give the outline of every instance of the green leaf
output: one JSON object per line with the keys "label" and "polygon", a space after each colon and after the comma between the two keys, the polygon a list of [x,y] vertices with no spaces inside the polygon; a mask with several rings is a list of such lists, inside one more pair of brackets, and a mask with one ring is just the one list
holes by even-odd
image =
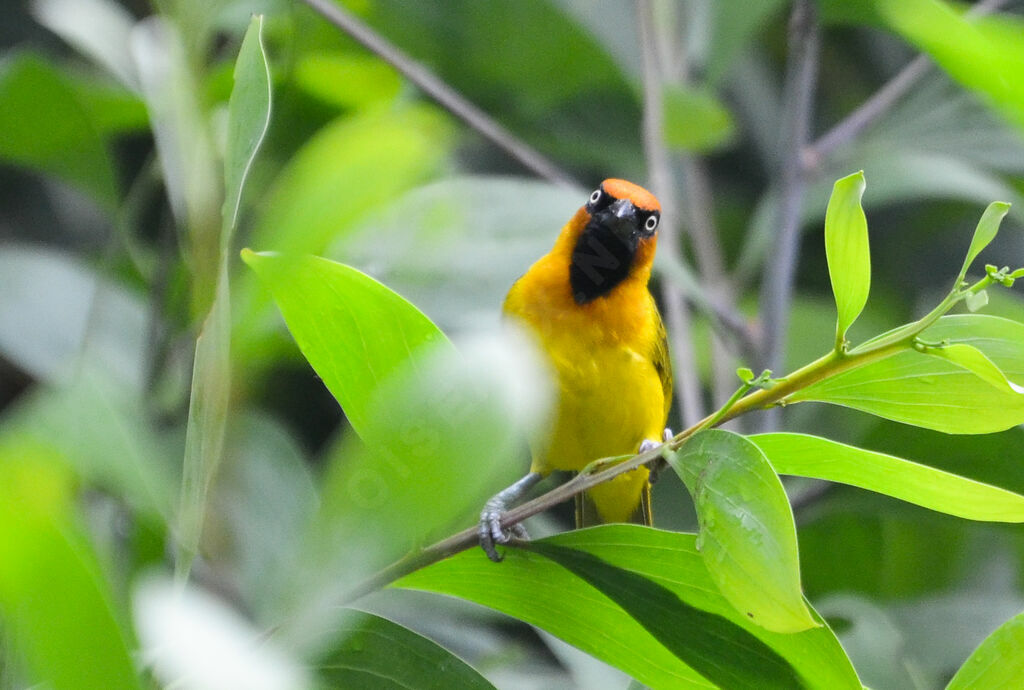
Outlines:
{"label": "green leaf", "polygon": [[958,365],[971,372],[983,381],[1004,393],[1024,395],[1024,388],[1008,380],[1005,374],[983,353],[974,346],[962,343],[956,343],[937,347],[927,347],[924,352],[928,355],[939,357]]}
{"label": "green leaf", "polygon": [[735,132],[735,126],[729,110],[709,91],[674,86],[666,87],[663,95],[664,103],[664,133],[666,144],[675,149],[697,153],[705,153],[719,148],[731,142]]}
{"label": "green leaf", "polygon": [[496,566],[475,548],[403,577],[395,586],[454,595],[488,606],[542,628],[565,641],[622,670],[652,688],[706,687],[713,683],[729,687],[861,688],[855,673],[833,633],[824,626],[792,634],[771,633],[739,613],[720,594],[695,544],[695,536],[628,525],[608,525],[559,535],[530,543],[529,550],[509,549],[502,564]]}
{"label": "green leaf", "polygon": [[416,688],[441,690],[445,688],[464,688],[468,689],[493,688],[492,684],[462,660],[434,642],[390,620],[371,614],[362,614],[352,619],[348,619],[336,632],[345,641],[317,664],[320,678],[331,687],[364,690]]}
{"label": "green leaf", "polygon": [[392,66],[377,57],[353,53],[319,50],[298,57],[294,75],[295,83],[309,93],[334,106],[349,108],[361,108],[394,101],[401,93],[402,79]]}
{"label": "green leaf", "polygon": [[724,596],[739,611],[759,625],[776,632],[798,632],[818,625],[806,607],[801,591],[796,530],[790,505],[780,480],[758,447],[741,435],[713,428],[696,434],[677,452],[666,457],[682,479],[693,498],[700,527],[698,546],[711,576]]}
{"label": "green leaf", "polygon": [[1024,682],[1024,656],[1020,653],[1024,645],[1024,612],[1007,621],[988,637],[970,656],[946,687],[946,690],[968,690],[974,688],[1007,688],[1020,687]]}
{"label": "green leaf", "polygon": [[867,222],[860,202],[866,186],[863,170],[836,181],[827,207],[825,219],[825,247],[830,277],[838,311],[836,334],[836,348],[843,349],[845,342],[846,332],[864,308],[870,291],[871,272]]}
{"label": "green leaf", "polygon": [[[1002,392],[967,369],[946,360],[909,349],[883,359],[866,364],[821,381],[793,394],[786,402],[815,400],[846,406],[900,422],[948,433],[979,434],[996,432],[1024,423],[1024,400],[1016,393]],[[1012,381],[1024,382],[1024,324],[984,314],[946,315],[922,333],[921,339],[934,342],[964,343],[978,348]]]}
{"label": "green leaf", "polygon": [[68,80],[42,58],[29,54],[21,54],[0,62],[0,140],[0,160],[55,175],[90,195],[107,210],[113,210],[119,195],[113,161],[104,142],[85,107],[81,104]]}
{"label": "green leaf", "polygon": [[427,345],[451,346],[442,332],[413,305],[387,287],[353,268],[317,257],[290,258],[274,253],[255,253],[245,249],[241,256],[271,291],[299,348],[340,404],[353,428],[361,435],[370,425],[368,405],[372,394],[385,378]]}
{"label": "green leaf", "polygon": [[767,433],[749,437],[763,452],[778,473],[839,482],[884,494],[937,511],[972,520],[1007,522],[1024,522],[1024,497],[1009,491],[894,456],[858,448],[815,436],[792,433]]}
{"label": "green leaf", "polygon": [[1010,210],[1010,204],[1005,202],[992,202],[986,209],[977,226],[960,272],[958,282],[963,280],[969,268],[979,253],[987,247],[996,236],[1002,220]]}
{"label": "green leaf", "polygon": [[128,49],[130,33],[135,20],[130,11],[112,0],[34,0],[29,4],[33,17],[87,57],[103,67],[124,85],[135,91],[138,87],[134,66]]}
{"label": "green leaf", "polygon": [[256,155],[269,127],[271,114],[271,90],[269,66],[262,40],[263,15],[253,15],[242,43],[234,70],[234,86],[230,97],[224,167],[225,181],[225,196],[222,214],[224,228],[221,235],[222,251],[226,251],[237,222],[244,184]]}
{"label": "green leaf", "polygon": [[36,682],[56,690],[87,688],[140,688],[131,653],[134,644],[119,620],[124,614],[116,609],[102,569],[81,525],[75,520],[72,481],[56,451],[46,445],[9,434],[0,441],[0,614],[5,636],[22,655]]}

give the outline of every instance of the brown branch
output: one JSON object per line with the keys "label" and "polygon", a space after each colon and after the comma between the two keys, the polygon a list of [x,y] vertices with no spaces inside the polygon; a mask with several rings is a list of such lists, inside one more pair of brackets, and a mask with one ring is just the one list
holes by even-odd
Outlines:
{"label": "brown branch", "polygon": [[376,55],[387,62],[439,104],[507,153],[535,174],[555,184],[578,188],[582,186],[572,176],[546,157],[517,137],[451,87],[423,65],[417,62],[346,10],[328,0],[302,0],[310,7],[332,24],[343,31]]}

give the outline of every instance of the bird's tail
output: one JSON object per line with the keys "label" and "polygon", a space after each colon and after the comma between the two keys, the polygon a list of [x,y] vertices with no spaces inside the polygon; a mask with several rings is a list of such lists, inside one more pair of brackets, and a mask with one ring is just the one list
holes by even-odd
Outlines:
{"label": "bird's tail", "polygon": [[598,493],[596,497],[592,490],[575,496],[575,507],[576,527],[580,528],[612,522],[624,522],[648,526],[653,525],[651,503],[651,486],[645,471],[640,488],[639,500],[631,512],[617,516],[613,519],[605,519],[602,514],[607,515],[613,511],[607,510],[601,511],[598,507],[598,500],[607,503],[607,497]]}

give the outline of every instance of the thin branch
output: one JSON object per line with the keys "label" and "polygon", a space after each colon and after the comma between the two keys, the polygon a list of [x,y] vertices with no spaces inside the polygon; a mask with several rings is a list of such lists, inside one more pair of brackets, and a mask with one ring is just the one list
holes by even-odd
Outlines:
{"label": "thin branch", "polygon": [[505,151],[529,170],[555,184],[577,188],[581,186],[573,177],[553,162],[517,137],[464,97],[427,68],[414,60],[339,5],[334,4],[329,0],[302,0],[332,24],[343,31],[369,50],[390,64],[434,100],[494,144]]}
{"label": "thin branch", "polygon": [[[930,70],[933,64],[927,55],[919,54],[867,100],[813,143],[805,147],[801,156],[801,163],[806,172],[817,169],[823,161],[838,149],[852,141],[888,111],[914,87]],[[969,10],[966,16],[980,16],[991,13],[1010,3],[1010,0],[983,0]]]}
{"label": "thin branch", "polygon": [[806,181],[800,158],[807,141],[817,69],[819,33],[815,4],[812,0],[797,0],[794,4],[789,27],[789,57],[784,91],[786,108],[782,141],[784,146],[781,172],[781,199],[777,221],[775,247],[772,261],[766,262],[760,300],[764,337],[762,367],[777,371],[781,369],[788,323],[788,314],[799,250],[799,233]]}
{"label": "thin branch", "polygon": [[[638,0],[637,5],[641,46],[643,55],[643,92],[644,96],[643,135],[645,153],[654,194],[664,202],[659,240],[662,251],[681,259],[681,247],[678,234],[679,224],[672,210],[679,207],[675,202],[675,181],[663,138],[663,108],[661,82],[657,62],[657,50],[653,27],[652,8],[649,0]],[[689,309],[672,279],[664,281],[662,293],[666,314],[666,324],[675,357],[675,388],[681,417],[684,425],[689,427],[705,415],[691,334]]]}

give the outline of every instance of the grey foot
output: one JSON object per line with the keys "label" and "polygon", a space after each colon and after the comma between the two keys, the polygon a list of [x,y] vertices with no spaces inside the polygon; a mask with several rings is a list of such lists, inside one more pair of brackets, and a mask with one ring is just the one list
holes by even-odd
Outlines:
{"label": "grey foot", "polygon": [[[665,468],[665,463],[664,459],[659,459],[650,467],[649,483],[653,484],[657,482],[661,471]],[[642,442],[640,449],[641,453],[645,451],[644,444],[649,444],[645,450],[649,450],[659,445],[657,442],[648,439]],[[674,434],[671,428],[666,427],[663,431],[663,443],[667,442],[673,438]]]}
{"label": "grey foot", "polygon": [[480,545],[491,561],[500,562],[504,557],[496,551],[496,544],[506,544],[514,538],[523,539],[529,538],[525,527],[518,523],[504,529],[501,524],[502,517],[506,510],[542,478],[539,473],[530,473],[514,484],[503,490],[487,501],[481,514],[478,531]]}

